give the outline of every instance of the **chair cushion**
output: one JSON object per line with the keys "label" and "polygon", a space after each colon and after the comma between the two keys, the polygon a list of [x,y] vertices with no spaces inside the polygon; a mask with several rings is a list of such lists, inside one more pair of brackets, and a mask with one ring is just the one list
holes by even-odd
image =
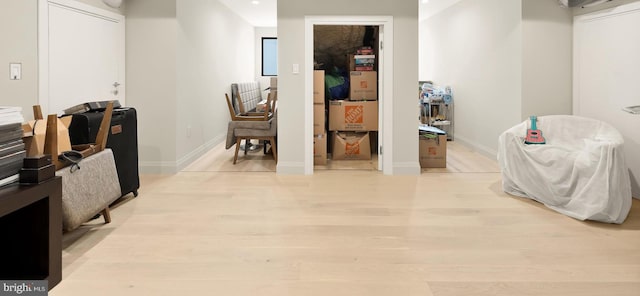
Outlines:
{"label": "chair cushion", "polygon": [[[259,82],[244,82],[242,83],[238,83],[232,84],[232,90],[234,102],[237,102],[237,94],[239,94],[242,100],[244,107],[245,112],[247,112],[255,109],[257,105],[262,99],[262,93]],[[235,111],[238,113],[238,110]]]}
{"label": "chair cushion", "polygon": [[62,177],[62,190],[63,230],[68,231],[74,229],[79,226],[104,209],[121,196],[121,192],[113,155],[111,149],[106,149],[80,161],[79,165],[80,169],[72,171],[71,167],[66,167],[56,171],[56,175]]}

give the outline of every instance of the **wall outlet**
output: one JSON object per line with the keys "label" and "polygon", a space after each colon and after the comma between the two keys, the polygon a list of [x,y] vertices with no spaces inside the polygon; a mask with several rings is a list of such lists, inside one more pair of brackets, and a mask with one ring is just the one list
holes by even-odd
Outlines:
{"label": "wall outlet", "polygon": [[187,138],[191,138],[192,132],[192,127],[189,125],[188,125],[186,130],[186,134]]}
{"label": "wall outlet", "polygon": [[21,80],[21,63],[10,63],[10,80]]}

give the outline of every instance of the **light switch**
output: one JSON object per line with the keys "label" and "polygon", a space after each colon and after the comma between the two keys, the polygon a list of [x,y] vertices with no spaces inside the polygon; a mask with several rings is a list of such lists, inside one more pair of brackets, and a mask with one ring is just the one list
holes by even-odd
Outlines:
{"label": "light switch", "polygon": [[10,66],[10,80],[20,80],[21,78],[21,63],[11,63]]}
{"label": "light switch", "polygon": [[292,66],[292,70],[293,74],[299,74],[299,64],[293,64]]}

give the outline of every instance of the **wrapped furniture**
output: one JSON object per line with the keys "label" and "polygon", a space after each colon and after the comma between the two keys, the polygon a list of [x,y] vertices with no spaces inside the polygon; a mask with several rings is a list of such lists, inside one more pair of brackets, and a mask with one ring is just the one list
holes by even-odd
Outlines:
{"label": "wrapped furniture", "polygon": [[597,120],[568,115],[538,116],[538,127],[546,140],[545,145],[526,145],[524,141],[529,121],[523,122],[509,129],[500,135],[498,158],[502,173],[504,191],[510,194],[535,200],[558,212],[580,220],[593,220],[610,223],[622,223],[628,215],[632,202],[629,173],[625,163],[623,148],[624,140],[620,133],[608,124]]}

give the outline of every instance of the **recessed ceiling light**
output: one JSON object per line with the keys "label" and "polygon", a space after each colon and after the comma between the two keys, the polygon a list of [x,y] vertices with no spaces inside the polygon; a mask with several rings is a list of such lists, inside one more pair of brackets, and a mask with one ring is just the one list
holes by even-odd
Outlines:
{"label": "recessed ceiling light", "polygon": [[251,1],[251,3],[255,5],[261,4],[260,3],[260,1],[256,0]]}

